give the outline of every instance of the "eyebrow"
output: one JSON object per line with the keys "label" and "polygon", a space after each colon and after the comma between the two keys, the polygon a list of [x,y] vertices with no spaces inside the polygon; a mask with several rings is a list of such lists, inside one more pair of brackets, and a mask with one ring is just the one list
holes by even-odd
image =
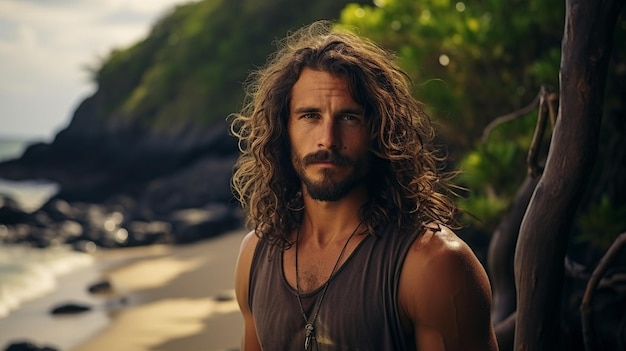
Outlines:
{"label": "eyebrow", "polygon": [[[349,114],[360,115],[364,115],[364,109],[360,108],[345,108],[338,111],[338,114]],[[319,112],[322,110],[321,109],[313,107],[300,107],[293,110],[292,113],[304,113]]]}

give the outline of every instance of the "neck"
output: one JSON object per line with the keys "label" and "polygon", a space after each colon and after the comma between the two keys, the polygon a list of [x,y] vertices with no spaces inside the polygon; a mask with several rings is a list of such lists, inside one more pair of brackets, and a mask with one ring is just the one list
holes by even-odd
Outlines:
{"label": "neck", "polygon": [[305,207],[301,225],[302,239],[307,241],[311,240],[321,246],[339,241],[343,242],[361,221],[359,214],[360,210],[367,200],[367,194],[365,189],[356,189],[341,200],[331,202],[315,200],[305,195],[304,202]]}

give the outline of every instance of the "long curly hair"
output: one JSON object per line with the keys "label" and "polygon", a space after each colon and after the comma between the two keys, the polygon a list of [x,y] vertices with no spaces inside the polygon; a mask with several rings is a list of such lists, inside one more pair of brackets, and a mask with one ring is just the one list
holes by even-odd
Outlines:
{"label": "long curly hair", "polygon": [[299,226],[303,208],[301,183],[292,166],[287,129],[291,91],[304,67],[323,71],[347,78],[350,91],[355,101],[363,106],[370,133],[372,161],[369,179],[370,198],[359,213],[370,234],[376,234],[387,228],[404,231],[422,230],[425,225],[432,222],[450,226],[456,225],[455,216],[457,210],[450,196],[452,187],[449,176],[440,169],[442,159],[431,146],[435,134],[429,118],[418,101],[412,95],[410,78],[395,64],[395,57],[374,43],[355,34],[337,29],[328,21],[314,23],[292,33],[278,43],[278,49],[264,67],[252,73],[245,85],[247,97],[240,113],[231,115],[231,133],[239,139],[240,156],[236,164],[232,182],[233,191],[247,213],[247,226],[254,230],[262,239],[286,249],[291,245],[289,235]]}

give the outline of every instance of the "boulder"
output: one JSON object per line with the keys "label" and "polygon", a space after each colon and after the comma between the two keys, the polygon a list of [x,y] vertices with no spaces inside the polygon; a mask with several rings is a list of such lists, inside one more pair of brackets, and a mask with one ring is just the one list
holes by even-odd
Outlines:
{"label": "boulder", "polygon": [[87,305],[76,303],[66,303],[57,306],[51,309],[50,313],[54,315],[76,314],[85,312],[89,311],[93,308]]}
{"label": "boulder", "polygon": [[5,348],[5,351],[57,351],[57,349],[53,347],[49,346],[41,346],[41,347],[31,342],[27,341],[18,341],[12,343]]}
{"label": "boulder", "polygon": [[24,211],[14,199],[8,196],[0,194],[0,224],[11,225],[28,222],[32,221],[32,215]]}
{"label": "boulder", "polygon": [[113,288],[111,284],[108,280],[104,280],[106,281],[101,281],[90,285],[88,289],[89,293],[94,294],[107,294],[112,292]]}

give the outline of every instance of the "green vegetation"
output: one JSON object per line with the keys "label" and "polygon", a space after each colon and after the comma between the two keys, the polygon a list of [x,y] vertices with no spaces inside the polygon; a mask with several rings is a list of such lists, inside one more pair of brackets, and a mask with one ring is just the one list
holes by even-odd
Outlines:
{"label": "green vegetation", "polygon": [[383,44],[396,52],[404,69],[408,71],[414,82],[416,96],[425,102],[431,116],[441,127],[442,136],[453,159],[462,172],[459,180],[469,191],[466,197],[459,200],[459,205],[474,216],[466,218],[486,231],[491,231],[510,202],[526,173],[525,158],[537,118],[537,111],[519,120],[499,126],[493,130],[486,144],[481,143],[480,138],[486,125],[496,117],[516,110],[532,101],[542,84],[557,84],[564,7],[561,3],[485,1],[467,3],[444,0],[428,0],[417,2],[409,0],[379,0],[372,6],[349,5],[342,13],[342,25],[356,27],[358,32]]}
{"label": "green vegetation", "polygon": [[[386,46],[396,53],[403,67],[414,81],[415,95],[425,103],[432,118],[441,126],[440,130],[456,168],[462,171],[458,179],[469,192],[457,202],[472,215],[465,219],[490,234],[509,205],[526,174],[526,157],[537,119],[537,110],[514,121],[500,125],[492,131],[485,144],[480,139],[487,124],[498,116],[512,112],[529,104],[539,92],[541,85],[557,87],[565,9],[562,3],[537,0],[525,1],[490,0],[473,2],[442,0],[374,0],[372,5],[349,4],[342,12],[341,25]],[[624,226],[626,217],[614,207],[624,206],[623,179],[613,179],[612,204],[597,195],[599,184],[610,162],[605,158],[599,158],[578,230],[580,239],[607,245],[620,233],[615,228]],[[623,15],[616,33],[613,71],[609,73],[606,109],[624,118],[624,85],[626,44],[617,38],[625,38],[626,22]],[[605,140],[612,140],[614,150],[616,129],[604,128]],[[600,227],[590,218],[605,220],[604,237],[595,235]],[[612,152],[608,142],[599,149],[601,153]],[[548,144],[551,131],[547,132],[544,146]]]}
{"label": "green vegetation", "polygon": [[601,247],[606,248],[613,242],[618,234],[626,232],[626,206],[615,206],[605,193],[597,203],[592,203],[588,208],[586,212],[577,219],[581,234],[576,237],[576,241],[581,242],[590,241]]}
{"label": "green vegetation", "polygon": [[[104,118],[119,118],[134,122],[132,126],[153,130],[210,123],[238,110],[243,100],[242,84],[251,70],[263,64],[268,54],[273,51],[272,42],[289,31],[317,19],[339,19],[338,24],[376,41],[396,53],[403,67],[413,79],[416,96],[423,101],[435,122],[455,168],[463,170],[458,181],[469,190],[458,203],[478,219],[472,223],[486,232],[490,232],[509,205],[526,173],[525,159],[537,118],[537,111],[494,128],[485,144],[480,140],[485,126],[496,117],[519,109],[533,101],[542,85],[557,86],[565,6],[560,2],[536,0],[524,1],[485,0],[470,2],[443,0],[380,0],[355,2],[328,0],[305,2],[285,0],[205,0],[200,2],[178,6],[156,24],[148,37],[130,48],[113,51],[93,77],[99,85],[104,107]],[[623,181],[614,178],[612,185],[599,189],[597,184],[606,180],[606,166],[613,162],[610,156],[600,157],[579,223],[580,239],[604,243],[611,238],[596,238],[592,233],[600,221],[624,223],[623,209],[626,204]],[[622,17],[615,36],[614,60],[607,88],[607,109],[614,116],[604,128],[600,153],[610,153],[621,142],[625,107],[626,43],[617,39],[626,37],[626,20]],[[614,236],[615,227],[607,228],[602,232]]]}
{"label": "green vegetation", "polygon": [[[559,3],[544,4],[540,1],[523,2],[485,1],[467,3],[444,0],[427,0],[418,2],[409,0],[374,0],[375,6],[349,5],[342,13],[341,21],[344,25],[358,27],[358,32],[379,42],[397,53],[403,66],[414,80],[417,96],[426,103],[432,116],[443,122],[446,141],[452,143],[453,151],[474,146],[485,125],[496,116],[508,113],[528,104],[537,93],[541,84],[557,85],[559,58],[559,49],[564,13],[563,5]],[[548,17],[545,13],[555,14]]]}
{"label": "green vegetation", "polygon": [[243,97],[242,84],[251,69],[264,63],[267,55],[273,50],[272,42],[290,30],[317,19],[337,18],[346,1],[327,0],[304,3],[285,0],[240,0],[234,1],[207,0],[178,6],[156,24],[147,38],[127,49],[113,51],[94,75],[105,101],[105,118],[122,118],[134,121],[136,126],[151,130],[162,130],[176,126],[211,123],[214,119],[224,119],[239,108]]}

